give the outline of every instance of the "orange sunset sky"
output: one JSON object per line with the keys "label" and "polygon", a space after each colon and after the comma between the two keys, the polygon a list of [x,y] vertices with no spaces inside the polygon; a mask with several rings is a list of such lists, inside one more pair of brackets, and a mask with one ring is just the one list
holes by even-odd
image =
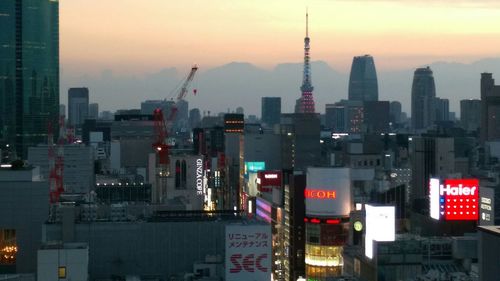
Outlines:
{"label": "orange sunset sky", "polygon": [[234,61],[249,62],[264,68],[271,68],[279,62],[302,62],[305,27],[305,11],[308,6],[310,19],[311,55],[313,60],[324,60],[333,67],[343,72],[348,72],[353,55],[371,54],[376,58],[377,68],[383,70],[407,68],[435,61],[471,62],[480,58],[500,56],[500,1],[488,0],[318,0],[306,1],[283,0],[60,0],[60,44],[61,64],[62,70],[80,74],[90,74],[109,69],[117,73],[135,74],[170,67],[185,67],[197,62],[206,68],[220,65]]}

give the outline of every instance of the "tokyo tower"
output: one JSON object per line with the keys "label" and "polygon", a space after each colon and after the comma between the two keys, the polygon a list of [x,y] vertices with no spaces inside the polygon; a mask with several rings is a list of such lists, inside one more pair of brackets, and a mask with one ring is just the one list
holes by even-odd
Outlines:
{"label": "tokyo tower", "polygon": [[312,85],[311,81],[310,58],[309,54],[310,46],[310,39],[308,33],[308,12],[306,12],[306,36],[304,39],[304,61],[303,78],[303,82],[300,88],[302,95],[300,99],[299,113],[315,113],[315,105],[312,92],[314,88]]}

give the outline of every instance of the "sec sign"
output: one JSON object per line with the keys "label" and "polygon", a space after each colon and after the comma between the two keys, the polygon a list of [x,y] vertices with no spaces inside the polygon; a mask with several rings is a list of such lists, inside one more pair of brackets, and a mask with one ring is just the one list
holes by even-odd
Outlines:
{"label": "sec sign", "polygon": [[271,253],[272,245],[271,239],[272,235],[270,225],[252,224],[242,225],[240,224],[226,225],[225,262],[225,272],[226,276],[225,280],[230,281],[244,281],[267,280],[271,280],[272,263],[271,259],[272,255]]}
{"label": "sec sign", "polygon": [[431,217],[436,219],[455,220],[478,220],[479,216],[478,206],[479,196],[479,181],[476,179],[446,179],[441,182],[437,179],[431,179],[430,184],[430,209]]}

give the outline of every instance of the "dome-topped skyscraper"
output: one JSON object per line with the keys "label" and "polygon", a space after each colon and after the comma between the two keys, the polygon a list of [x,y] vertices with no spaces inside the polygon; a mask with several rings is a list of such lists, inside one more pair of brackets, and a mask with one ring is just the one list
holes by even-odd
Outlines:
{"label": "dome-topped skyscraper", "polygon": [[376,70],[374,62],[373,57],[369,55],[362,56],[357,56],[353,58],[349,82],[348,97],[349,101],[378,101],[378,86]]}
{"label": "dome-topped skyscraper", "polygon": [[413,130],[423,130],[434,124],[435,118],[435,106],[434,106],[436,94],[435,84],[432,70],[428,67],[423,68],[417,68],[414,73],[411,97],[411,122]]}

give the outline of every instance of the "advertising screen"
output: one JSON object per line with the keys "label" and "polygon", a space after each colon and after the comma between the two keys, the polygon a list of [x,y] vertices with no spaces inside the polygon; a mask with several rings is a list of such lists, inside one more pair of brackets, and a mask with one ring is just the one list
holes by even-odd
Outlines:
{"label": "advertising screen", "polygon": [[494,225],[494,199],[495,195],[494,190],[493,188],[482,187],[480,191],[480,199],[479,203],[480,215],[480,225]]}
{"label": "advertising screen", "polygon": [[244,165],[244,176],[247,177],[250,172],[256,172],[260,171],[265,170],[266,164],[265,166],[265,162],[245,162]]}
{"label": "advertising screen", "polygon": [[479,216],[479,212],[478,208],[479,204],[479,183],[478,179],[446,179],[441,181],[438,179],[431,179],[429,184],[430,208],[430,213],[432,218],[439,220],[443,219],[448,221],[457,220],[478,220]]}
{"label": "advertising screen", "polygon": [[349,168],[308,168],[307,173],[307,184],[304,193],[306,208],[306,216],[321,216],[325,217],[348,216],[351,210],[351,192],[350,188],[351,184],[351,176]]}
{"label": "advertising screen", "polygon": [[281,187],[281,171],[260,171],[259,173],[258,171],[259,183],[259,191],[264,192],[270,192],[272,191],[272,187]]}
{"label": "advertising screen", "polygon": [[267,280],[271,280],[271,249],[272,245],[271,240],[271,225],[227,225],[225,235],[225,280],[230,281],[244,281]]}
{"label": "advertising screen", "polygon": [[395,241],[395,206],[379,206],[365,205],[366,215],[365,247],[365,254],[370,260],[373,256],[373,241]]}

